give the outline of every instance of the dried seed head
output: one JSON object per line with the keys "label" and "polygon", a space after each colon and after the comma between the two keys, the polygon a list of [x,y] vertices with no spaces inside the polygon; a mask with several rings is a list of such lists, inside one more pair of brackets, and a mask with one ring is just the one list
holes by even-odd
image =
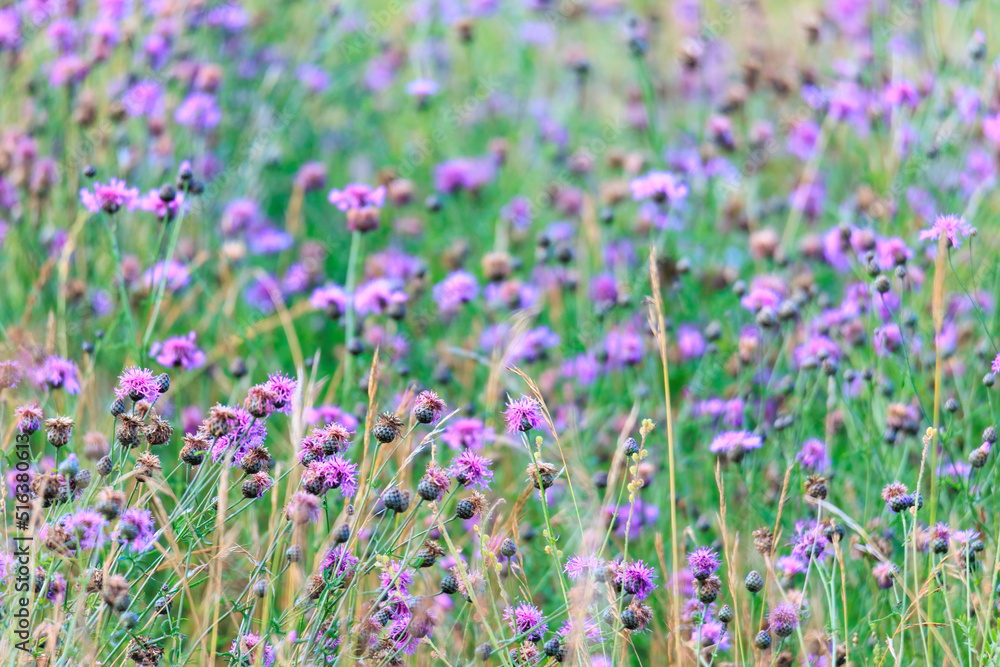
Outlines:
{"label": "dried seed head", "polygon": [[46,420],[45,424],[46,430],[46,435],[49,443],[58,448],[64,446],[69,442],[74,424],[74,420],[69,417],[58,417]]}
{"label": "dried seed head", "polygon": [[754,545],[757,552],[763,556],[769,556],[773,547],[773,534],[770,528],[764,526],[753,531]]}
{"label": "dried seed head", "polygon": [[149,452],[145,452],[138,457],[134,469],[136,479],[140,482],[145,482],[152,478],[154,474],[162,470],[162,466],[159,457]]}
{"label": "dried seed head", "polygon": [[151,417],[150,421],[144,428],[143,432],[147,440],[150,445],[162,445],[168,443],[172,435],[173,429],[171,424],[157,415]]}
{"label": "dried seed head", "polygon": [[405,423],[393,413],[389,412],[381,412],[372,428],[372,435],[380,442],[384,444],[391,443],[401,435]]}
{"label": "dried seed head", "polygon": [[127,448],[136,448],[142,441],[143,433],[145,428],[145,424],[142,419],[130,414],[123,414],[119,418],[115,433],[116,441],[123,446]]}

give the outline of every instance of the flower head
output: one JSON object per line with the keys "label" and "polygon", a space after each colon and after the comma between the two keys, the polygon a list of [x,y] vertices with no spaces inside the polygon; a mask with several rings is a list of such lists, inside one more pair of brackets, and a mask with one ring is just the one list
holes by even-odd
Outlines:
{"label": "flower head", "polygon": [[688,193],[688,187],[679,181],[674,174],[664,171],[652,171],[641,177],[633,179],[629,186],[634,200],[639,201],[652,198],[654,201],[676,203],[684,200]]}
{"label": "flower head", "polygon": [[238,658],[237,664],[244,664],[261,665],[261,667],[270,667],[274,664],[276,657],[274,649],[271,645],[264,642],[260,636],[250,632],[246,632],[233,640],[229,653]]}
{"label": "flower head", "polygon": [[95,182],[92,191],[84,188],[79,191],[80,200],[86,209],[92,213],[96,213],[102,210],[110,214],[116,213],[123,207],[130,211],[134,210],[139,204],[139,188],[129,188],[124,180],[112,178],[107,185]]}
{"label": "flower head", "polygon": [[205,354],[195,344],[196,333],[192,331],[186,335],[170,338],[163,342],[154,342],[149,352],[161,366],[172,368],[183,368],[187,370],[199,368],[204,365],[206,358]]}
{"label": "flower head", "polygon": [[514,607],[505,608],[503,615],[508,622],[513,632],[518,635],[526,635],[527,641],[538,641],[547,633],[548,626],[540,609],[528,603],[523,602]]}
{"label": "flower head", "polygon": [[699,547],[695,551],[688,554],[688,565],[693,575],[697,579],[702,580],[718,571],[721,562],[717,552],[709,547]]}
{"label": "flower head", "polygon": [[[656,577],[654,568],[646,564],[641,560],[633,560],[620,564],[616,567],[615,582],[621,585],[623,591],[634,596],[638,600],[643,600],[648,597],[657,586],[652,580]],[[699,550],[689,556],[689,563],[691,557],[698,553]],[[713,552],[711,557],[718,558]]]}
{"label": "flower head", "polygon": [[521,398],[508,402],[504,415],[507,428],[509,433],[524,432],[540,428],[544,422],[541,407],[536,399],[523,395]]}
{"label": "flower head", "polygon": [[122,514],[114,537],[123,544],[127,544],[132,552],[139,553],[148,550],[154,541],[155,523],[152,514],[149,510],[131,508],[126,510]]}
{"label": "flower head", "polygon": [[936,241],[943,235],[948,239],[952,247],[957,248],[961,247],[961,238],[966,238],[975,232],[974,228],[965,221],[964,217],[950,214],[948,215],[939,215],[929,228],[921,231],[918,238],[922,240],[932,240]]}
{"label": "flower head", "polygon": [[480,456],[471,450],[466,450],[452,460],[450,471],[453,477],[465,487],[473,486],[485,491],[489,490],[494,474],[488,467],[493,462]]}
{"label": "flower head", "polygon": [[160,386],[156,375],[149,369],[132,366],[126,368],[119,377],[119,382],[115,390],[115,395],[122,399],[129,398],[135,401],[142,400],[153,401],[160,395]]}

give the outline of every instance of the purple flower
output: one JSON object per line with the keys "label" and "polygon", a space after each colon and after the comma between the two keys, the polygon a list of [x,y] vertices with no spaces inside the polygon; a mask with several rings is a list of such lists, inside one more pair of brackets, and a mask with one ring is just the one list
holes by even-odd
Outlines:
{"label": "purple flower", "polygon": [[353,575],[359,559],[348,551],[346,545],[337,545],[328,552],[322,563],[322,570],[329,575],[331,579],[336,580]]}
{"label": "purple flower", "polygon": [[537,642],[547,633],[548,626],[540,609],[530,604],[523,602],[514,607],[505,608],[503,615],[516,635],[525,635],[525,640]]}
{"label": "purple flower", "polygon": [[441,314],[452,314],[458,311],[461,306],[475,299],[478,294],[478,284],[475,278],[466,271],[459,270],[450,274],[433,288],[433,298],[437,303]]}
{"label": "purple flower", "polygon": [[184,192],[180,191],[175,194],[175,198],[169,202],[164,202],[159,193],[159,190],[153,189],[138,201],[138,207],[146,211],[154,213],[161,220],[173,220],[182,208],[184,203]]}
{"label": "purple flower", "polygon": [[450,474],[460,483],[466,487],[474,486],[482,490],[489,490],[494,474],[488,467],[493,462],[480,456],[471,450],[466,450],[451,461]]}
{"label": "purple flower", "polygon": [[150,355],[155,357],[157,363],[165,367],[182,368],[189,370],[199,368],[204,365],[206,358],[205,354],[195,345],[196,333],[192,331],[185,336],[171,338],[162,343],[154,342],[150,350]]}
{"label": "purple flower", "polygon": [[92,192],[84,187],[79,191],[80,201],[89,212],[96,213],[102,210],[110,214],[116,213],[123,207],[132,212],[138,205],[139,193],[138,187],[128,188],[124,180],[112,178],[106,186],[95,181]]}
{"label": "purple flower", "polygon": [[699,547],[695,551],[688,554],[688,565],[694,577],[699,580],[707,579],[711,575],[718,571],[721,563],[720,559],[716,551],[708,547]]}
{"label": "purple flower", "polygon": [[524,432],[540,428],[544,423],[541,407],[536,399],[523,395],[521,398],[508,402],[504,415],[507,429],[509,433]]}
{"label": "purple flower", "polygon": [[932,240],[937,241],[942,235],[946,237],[954,248],[961,248],[961,238],[966,238],[975,232],[974,228],[966,222],[965,218],[954,215],[939,215],[929,228],[921,231],[918,238],[921,240]]}
{"label": "purple flower", "polygon": [[88,509],[81,509],[71,515],[67,518],[65,527],[68,532],[76,536],[79,548],[86,549],[99,548],[105,541],[104,527],[107,523],[106,519],[98,512]]}
{"label": "purple flower", "polygon": [[[645,600],[657,586],[653,581],[656,575],[653,567],[649,566],[640,560],[633,560],[616,566],[615,582],[621,585],[623,592],[634,595],[637,600]],[[700,549],[689,556],[689,563],[690,558],[702,550]],[[712,556],[717,560],[718,558],[713,551]]]}
{"label": "purple flower", "polygon": [[190,127],[196,131],[207,131],[217,126],[221,122],[222,113],[213,95],[201,92],[191,92],[176,110],[174,116],[175,121],[180,125]]}
{"label": "purple flower", "polygon": [[795,458],[805,469],[818,472],[828,469],[830,465],[830,459],[824,442],[816,438],[806,439]]}
{"label": "purple flower", "polygon": [[358,422],[355,417],[338,406],[332,405],[323,405],[307,409],[305,415],[306,422],[311,425],[321,422],[330,425],[338,423],[348,432],[352,433],[357,430]]}
{"label": "purple flower", "polygon": [[310,305],[315,308],[327,312],[333,318],[338,318],[341,314],[346,312],[348,296],[341,286],[334,284],[328,284],[314,290],[310,298]]}
{"label": "purple flower", "polygon": [[640,201],[651,198],[658,202],[669,202],[673,204],[684,200],[688,193],[688,187],[684,184],[671,172],[661,171],[652,171],[641,177],[633,179],[630,184],[630,188],[634,201]]}
{"label": "purple flower", "polygon": [[435,80],[424,78],[420,78],[410,81],[406,86],[406,90],[407,94],[417,97],[419,99],[423,99],[437,94],[439,90],[439,85]]}
{"label": "purple flower", "polygon": [[129,116],[133,117],[152,116],[159,116],[162,111],[162,88],[157,82],[150,80],[136,82],[123,96],[121,102]]}
{"label": "purple flower", "polygon": [[37,402],[29,404],[16,406],[14,414],[19,432],[22,434],[30,435],[40,430],[44,414],[42,409]]}
{"label": "purple flower", "polygon": [[333,189],[329,192],[328,201],[342,211],[360,210],[368,207],[381,208],[384,204],[386,189],[383,185],[375,188],[362,184],[348,184],[343,190]]}
{"label": "purple flower", "polygon": [[399,281],[384,277],[371,280],[357,288],[353,297],[353,302],[356,313],[363,316],[370,314],[384,314],[391,304],[405,303],[408,297],[399,287]]}
{"label": "purple flower", "polygon": [[719,434],[712,441],[709,447],[709,451],[715,454],[728,457],[733,460],[738,460],[745,452],[762,448],[762,438],[748,431],[741,431],[727,431]]}
{"label": "purple flower", "polygon": [[605,566],[605,560],[592,554],[585,556],[574,555],[568,559],[565,566],[565,570],[568,576],[572,581],[587,576]]}
{"label": "purple flower", "polygon": [[401,561],[389,561],[379,574],[380,585],[383,592],[397,594],[401,596],[407,596],[409,593],[409,587],[413,585],[413,578],[412,574]]}
{"label": "purple flower", "polygon": [[160,395],[159,383],[155,374],[149,369],[132,366],[126,368],[120,376],[118,385],[115,389],[115,395],[122,399],[129,398],[135,401],[142,399],[152,402]]}
{"label": "purple flower", "polygon": [[795,534],[792,539],[792,555],[797,557],[807,562],[811,559],[820,560],[832,554],[829,540],[825,535],[825,525],[817,522],[800,521],[795,526]]}
{"label": "purple flower", "polygon": [[486,427],[481,420],[473,418],[460,418],[448,424],[441,438],[451,448],[457,450],[469,450],[478,451],[484,448],[486,443],[492,443],[495,439],[495,432],[493,427]]}
{"label": "purple flower", "polygon": [[441,163],[434,170],[434,181],[435,187],[438,191],[451,194],[461,190],[476,192],[495,179],[497,170],[495,160],[489,156],[481,158],[458,158]]}
{"label": "purple flower", "polygon": [[154,542],[155,524],[152,514],[149,510],[131,508],[126,510],[122,514],[114,536],[120,543],[128,545],[133,553],[140,553],[149,549]]}
{"label": "purple flower", "polygon": [[343,497],[348,498],[352,497],[357,489],[357,479],[358,465],[338,453],[323,460],[311,463],[309,467],[322,476],[328,488],[339,488]]}
{"label": "purple flower", "polygon": [[246,664],[259,665],[263,667],[272,667],[276,658],[274,649],[271,645],[264,642],[260,636],[250,632],[245,632],[231,643],[230,653],[237,658],[237,664]]}
{"label": "purple flower", "polygon": [[57,389],[61,388],[71,395],[79,394],[80,388],[77,365],[73,361],[56,356],[49,356],[33,373],[34,382],[40,388]]}
{"label": "purple flower", "polygon": [[188,268],[178,260],[172,260],[168,265],[163,261],[158,262],[143,273],[140,284],[147,290],[152,289],[154,285],[158,285],[164,279],[166,288],[174,293],[182,289],[188,284],[190,276]]}
{"label": "purple flower", "polygon": [[790,604],[780,604],[773,608],[768,615],[768,619],[771,630],[777,635],[782,638],[789,636],[793,633],[798,626],[799,620],[797,608]]}
{"label": "purple flower", "polygon": [[297,388],[297,380],[281,373],[273,373],[268,375],[268,379],[264,384],[265,388],[276,396],[275,406],[279,411],[291,414],[292,399]]}

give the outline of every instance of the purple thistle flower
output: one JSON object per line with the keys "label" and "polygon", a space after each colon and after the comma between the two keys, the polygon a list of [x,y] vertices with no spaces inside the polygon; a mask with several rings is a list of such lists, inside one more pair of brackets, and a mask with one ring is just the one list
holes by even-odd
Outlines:
{"label": "purple thistle flower", "polygon": [[176,192],[174,199],[168,202],[163,201],[158,189],[152,189],[143,197],[138,201],[138,207],[145,211],[155,213],[160,220],[173,220],[182,209],[184,202],[184,191]]}
{"label": "purple thistle flower", "polygon": [[353,575],[359,559],[348,551],[346,545],[337,545],[328,552],[322,563],[322,570],[332,579],[336,580]]}
{"label": "purple thistle flower", "polygon": [[309,467],[313,469],[323,477],[328,488],[339,488],[343,497],[348,498],[352,497],[357,489],[357,481],[358,465],[339,454],[335,454],[323,460],[311,463]]}
{"label": "purple thistle flower", "polygon": [[[653,581],[656,571],[641,560],[633,560],[628,562],[616,565],[615,582],[621,585],[623,591],[634,596],[638,600],[645,600],[657,586]],[[712,553],[712,557],[718,558]]]}
{"label": "purple thistle flower", "polygon": [[41,427],[44,417],[44,413],[41,407],[36,403],[17,406],[14,413],[19,433],[26,435],[30,435],[38,431]]}
{"label": "purple thistle flower", "polygon": [[460,269],[450,274],[442,281],[433,287],[433,297],[437,304],[441,314],[452,314],[458,311],[461,306],[474,300],[478,294],[478,284],[475,278],[469,273]]}
{"label": "purple thistle flower", "polygon": [[780,604],[773,608],[768,615],[769,626],[776,635],[783,638],[791,635],[798,626],[799,621],[799,617],[797,608],[791,604]]}
{"label": "purple thistle flower", "polygon": [[149,369],[132,366],[126,368],[120,376],[118,385],[115,389],[115,395],[122,399],[129,398],[135,401],[143,399],[152,402],[160,395],[159,383],[155,374]]}
{"label": "purple thistle flower", "polygon": [[342,211],[360,210],[368,207],[381,208],[384,204],[386,189],[383,185],[375,188],[362,184],[348,184],[343,190],[333,189],[329,192],[328,201]]}
{"label": "purple thistle flower", "polygon": [[523,602],[514,607],[505,608],[503,616],[508,622],[513,632],[518,635],[525,635],[526,641],[538,642],[547,632],[548,626],[540,609],[528,603]]}
{"label": "purple thistle flower", "polygon": [[272,667],[276,658],[274,648],[269,644],[263,642],[260,636],[250,632],[246,632],[233,640],[229,652],[238,659],[236,664],[244,664],[261,665],[261,667]]}
{"label": "purple thistle flower", "polygon": [[921,231],[917,237],[921,240],[932,240],[937,241],[942,235],[946,237],[952,246],[957,249],[961,247],[961,239],[969,236],[975,232],[974,228],[965,221],[964,217],[950,214],[948,215],[939,215],[929,228]]}
{"label": "purple thistle flower", "polygon": [[328,313],[332,317],[338,317],[347,310],[348,295],[341,286],[334,284],[328,284],[314,290],[310,298],[310,305],[317,309]]}
{"label": "purple thistle flower", "polygon": [[84,187],[79,192],[80,200],[86,209],[92,213],[96,213],[102,210],[110,214],[116,213],[123,207],[130,211],[134,210],[139,205],[139,188],[128,188],[125,181],[112,178],[106,186],[95,181],[92,192]]}
{"label": "purple thistle flower", "polygon": [[140,553],[149,549],[154,542],[155,524],[152,514],[149,510],[131,508],[126,510],[122,514],[114,536],[121,544],[127,544],[133,553]]}
{"label": "purple thistle flower", "polygon": [[106,519],[98,512],[88,509],[81,509],[67,517],[65,528],[70,533],[76,535],[78,547],[82,549],[100,548],[106,539],[103,529],[107,524]]}
{"label": "purple thistle flower", "polygon": [[471,450],[466,450],[452,460],[450,471],[453,477],[465,487],[475,486],[481,490],[488,491],[493,478],[494,474],[488,467],[493,462],[480,456]]}
{"label": "purple thistle flower", "polygon": [[994,375],[1000,373],[1000,354],[998,354],[993,360],[990,367],[991,371]]}
{"label": "purple thistle flower", "polygon": [[641,177],[633,179],[629,185],[634,201],[640,201],[652,198],[654,201],[676,203],[684,200],[688,193],[688,187],[680,181],[674,174],[664,171],[652,171]]}
{"label": "purple thistle flower", "polygon": [[575,580],[587,576],[605,566],[605,560],[592,554],[585,556],[574,555],[567,560],[565,567],[565,571],[571,580]]}
{"label": "purple thistle flower", "polygon": [[383,592],[396,594],[406,597],[409,593],[409,589],[413,584],[413,578],[412,574],[404,565],[401,561],[389,561],[379,574],[380,585]]}
{"label": "purple thistle flower", "polygon": [[806,440],[802,445],[801,449],[796,455],[795,460],[799,461],[805,469],[819,472],[827,469],[830,465],[830,459],[827,453],[826,445],[821,440],[814,438]]}
{"label": "purple thistle flower", "polygon": [[544,423],[541,407],[533,397],[523,396],[521,398],[508,402],[504,415],[507,429],[509,433],[524,432],[540,428]]}
{"label": "purple thistle flower", "polygon": [[795,534],[792,539],[792,554],[806,562],[812,559],[820,560],[833,554],[829,539],[825,535],[825,525],[815,521],[801,521],[795,524]]}
{"label": "purple thistle flower", "polygon": [[744,431],[727,431],[719,434],[712,441],[709,447],[709,451],[715,454],[725,456],[732,460],[738,460],[745,452],[762,448],[762,438],[750,432]]}
{"label": "purple thistle flower", "polygon": [[358,423],[357,419],[352,415],[340,407],[335,405],[320,405],[306,410],[305,415],[306,422],[310,424],[316,424],[322,422],[328,425],[338,423],[345,429],[347,433],[353,433],[357,430]]}
{"label": "purple thistle flower", "polygon": [[79,394],[80,388],[77,365],[73,361],[56,356],[50,356],[32,373],[35,384],[41,388],[57,389],[61,388],[71,395]]}
{"label": "purple thistle flower", "polygon": [[316,522],[320,518],[321,512],[319,497],[305,491],[296,491],[289,500],[286,506],[285,511],[286,516],[294,523],[298,525],[303,525]]}
{"label": "purple thistle flower", "polygon": [[196,333],[192,331],[186,335],[170,338],[163,342],[154,342],[150,349],[150,355],[155,357],[157,363],[165,367],[180,368],[191,370],[198,368],[204,365],[207,356],[195,345]]}
{"label": "purple thistle flower", "polygon": [[291,413],[291,406],[293,397],[297,387],[297,380],[281,373],[269,374],[268,379],[263,385],[276,396],[275,406],[278,410],[287,414]]}
{"label": "purple thistle flower", "polygon": [[719,556],[716,551],[708,547],[699,547],[693,552],[689,553],[687,558],[689,568],[696,579],[701,580],[707,579],[711,575],[718,571],[721,563]]}
{"label": "purple thistle flower", "polygon": [[213,95],[201,92],[193,92],[179,105],[174,114],[175,121],[180,125],[190,127],[196,131],[204,132],[212,129],[220,123],[222,118],[222,113]]}
{"label": "purple thistle flower", "polygon": [[475,451],[483,449],[486,444],[494,442],[495,438],[495,430],[491,427],[486,427],[481,420],[473,418],[462,418],[449,423],[441,437],[444,442],[453,449],[458,450],[469,449]]}

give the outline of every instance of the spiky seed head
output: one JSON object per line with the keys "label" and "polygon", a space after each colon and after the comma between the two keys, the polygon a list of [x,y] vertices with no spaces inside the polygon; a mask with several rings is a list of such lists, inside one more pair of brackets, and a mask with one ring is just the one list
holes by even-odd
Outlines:
{"label": "spiky seed head", "polygon": [[717,614],[717,619],[724,624],[728,624],[733,621],[735,617],[735,613],[732,607],[725,603],[719,610]]}
{"label": "spiky seed head", "polygon": [[290,562],[295,563],[301,561],[303,555],[303,551],[301,546],[296,544],[289,547],[286,552],[286,557]]}
{"label": "spiky seed head", "polygon": [[753,532],[754,546],[758,553],[765,556],[769,556],[773,547],[773,534],[770,528],[765,526],[757,529]]}
{"label": "spiky seed head", "polygon": [[427,501],[437,501],[439,494],[439,490],[428,477],[423,477],[417,487],[417,492],[420,497]]}
{"label": "spiky seed head", "polygon": [[554,637],[545,642],[543,649],[545,655],[552,657],[556,656],[559,653],[561,646],[559,639]]}
{"label": "spiky seed head", "polygon": [[244,481],[241,487],[241,492],[244,498],[249,499],[255,499],[259,497],[261,492],[261,486],[254,478],[249,478]]}
{"label": "spiky seed head", "polygon": [[398,513],[403,513],[408,509],[409,503],[409,493],[402,490],[397,487],[393,487],[385,492],[382,497],[383,503],[388,510]]}
{"label": "spiky seed head", "polygon": [[441,581],[441,592],[448,595],[452,595],[459,590],[457,578],[452,574],[446,574]]}
{"label": "spiky seed head", "polygon": [[124,400],[121,398],[115,398],[110,407],[110,412],[113,417],[118,417],[125,413],[126,408]]}
{"label": "spiky seed head", "polygon": [[761,591],[764,587],[764,580],[760,573],[753,569],[747,576],[745,581],[745,585],[748,591],[755,594]]}
{"label": "spiky seed head", "polygon": [[621,623],[624,628],[630,630],[636,630],[639,626],[639,619],[637,614],[632,608],[626,608],[621,613]]}
{"label": "spiky seed head", "polygon": [[475,508],[473,502],[467,498],[459,501],[456,505],[456,516],[461,519],[465,520],[470,519],[475,515]]}
{"label": "spiky seed head", "polygon": [[754,640],[754,646],[760,650],[765,650],[771,647],[771,639],[770,634],[766,631],[761,630],[756,636]]}
{"label": "spiky seed head", "polygon": [[372,434],[380,443],[387,444],[392,442],[401,435],[404,424],[402,420],[393,413],[389,412],[381,412],[372,428]]}
{"label": "spiky seed head", "polygon": [[476,653],[480,660],[484,662],[488,660],[491,656],[493,652],[492,646],[488,643],[483,643],[476,649]]}
{"label": "spiky seed head", "polygon": [[505,557],[510,558],[517,554],[517,548],[515,542],[511,538],[507,538],[502,541],[499,551],[501,555]]}

